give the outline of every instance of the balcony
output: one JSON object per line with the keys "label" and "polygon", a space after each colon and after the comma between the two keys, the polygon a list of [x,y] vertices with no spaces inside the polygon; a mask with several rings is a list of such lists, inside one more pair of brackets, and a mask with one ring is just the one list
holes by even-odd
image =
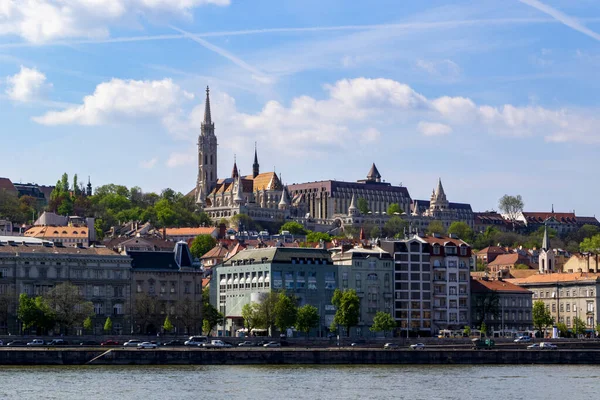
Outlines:
{"label": "balcony", "polygon": [[434,297],[445,297],[448,295],[444,292],[438,291],[436,291],[433,293]]}
{"label": "balcony", "polygon": [[445,309],[447,308],[447,304],[434,304],[433,308],[436,309]]}
{"label": "balcony", "polygon": [[446,270],[446,266],[444,265],[435,265],[435,263],[433,266],[433,270]]}

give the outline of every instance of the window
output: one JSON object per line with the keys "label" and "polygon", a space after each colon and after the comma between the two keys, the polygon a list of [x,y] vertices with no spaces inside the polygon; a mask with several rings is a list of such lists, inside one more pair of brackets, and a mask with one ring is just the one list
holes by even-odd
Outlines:
{"label": "window", "polygon": [[113,314],[116,315],[122,315],[123,313],[123,305],[119,303],[118,303],[113,306]]}
{"label": "window", "polygon": [[435,255],[439,255],[440,253],[440,245],[438,244],[434,244],[433,247],[433,254]]}
{"label": "window", "polygon": [[190,282],[184,282],[184,293],[186,294],[190,294]]}
{"label": "window", "polygon": [[166,282],[161,282],[160,291],[160,293],[161,295],[166,293]]}
{"label": "window", "polygon": [[273,288],[276,289],[281,289],[283,284],[282,277],[282,272],[280,271],[273,271],[272,276],[273,274]]}
{"label": "window", "polygon": [[336,272],[325,272],[325,289],[333,290],[336,288],[335,273]]}
{"label": "window", "polygon": [[460,255],[462,256],[466,256],[467,254],[467,247],[463,245],[461,245],[460,250]]}
{"label": "window", "polygon": [[94,303],[94,311],[96,315],[102,315],[103,313],[103,303]]}
{"label": "window", "polygon": [[294,282],[293,273],[289,271],[287,272],[285,272],[285,288],[288,289],[294,289]]}
{"label": "window", "polygon": [[93,286],[93,296],[97,297],[100,296],[100,287],[98,286]]}
{"label": "window", "polygon": [[176,286],[175,282],[171,282],[171,286],[170,291],[171,294],[175,294],[176,292]]}
{"label": "window", "polygon": [[567,303],[566,306],[566,311],[569,312],[570,312],[570,303]]}
{"label": "window", "polygon": [[316,277],[317,275],[315,271],[309,271],[308,274],[308,289],[311,290],[316,290],[317,288],[317,282]]}

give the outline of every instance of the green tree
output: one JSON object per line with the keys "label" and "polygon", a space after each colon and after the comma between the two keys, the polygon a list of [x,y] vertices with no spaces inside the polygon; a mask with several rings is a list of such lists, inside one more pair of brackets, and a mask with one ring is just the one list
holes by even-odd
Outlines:
{"label": "green tree", "polygon": [[405,211],[403,211],[398,203],[393,203],[389,205],[387,209],[387,214],[390,215],[396,215],[396,214],[400,215]]}
{"label": "green tree", "polygon": [[279,295],[275,292],[270,292],[266,293],[262,293],[260,297],[259,308],[259,323],[261,324],[256,327],[261,327],[267,329],[271,333],[272,328],[275,324],[276,318],[276,312],[275,307],[279,299]]}
{"label": "green tree", "polygon": [[465,327],[464,325],[463,333],[466,337],[470,337],[471,335],[471,330],[470,326],[466,325]]}
{"label": "green tree", "polygon": [[576,317],[573,320],[573,333],[576,335],[580,335],[584,333],[585,331],[586,325],[584,321],[580,318]]}
{"label": "green tree", "polygon": [[83,327],[84,331],[89,332],[91,332],[93,328],[93,324],[92,320],[90,316],[89,316],[84,320],[83,325]]}
{"label": "green tree", "polygon": [[317,243],[321,241],[322,240],[325,242],[330,242],[332,241],[332,237],[328,234],[327,233],[319,232],[308,231],[306,235],[306,242],[309,243]]}
{"label": "green tree", "polygon": [[585,238],[584,238],[582,242],[580,244],[580,251],[585,252],[600,253],[600,234],[591,237]]}
{"label": "green tree", "polygon": [[480,326],[480,331],[483,335],[487,335],[487,328],[488,330],[486,323],[484,322],[482,322]]}
{"label": "green tree", "polygon": [[550,313],[546,308],[545,303],[541,300],[539,300],[534,302],[532,310],[532,316],[533,324],[536,329],[541,332],[545,330],[549,326],[553,324],[553,319]]}
{"label": "green tree", "polygon": [[382,233],[381,227],[375,226],[369,231],[370,238],[374,239],[380,237]]}
{"label": "green tree", "polygon": [[453,234],[457,236],[464,241],[468,242],[472,242],[474,238],[474,232],[467,223],[460,221],[454,221],[448,229],[447,234]]}
{"label": "green tree", "polygon": [[209,336],[211,336],[210,335],[212,328],[209,321],[205,319],[204,318],[202,325],[202,330],[204,335]]}
{"label": "green tree", "polygon": [[241,315],[244,321],[244,326],[247,330],[250,335],[252,329],[257,327],[257,326],[261,325],[260,316],[260,307],[258,303],[251,302],[245,304],[242,308]]}
{"label": "green tree", "polygon": [[394,215],[386,221],[383,229],[384,233],[387,237],[394,237],[398,235],[404,236],[404,232],[407,227],[408,229],[408,222],[404,220],[398,215]]}
{"label": "green tree", "polygon": [[373,319],[373,323],[371,327],[370,326],[370,331],[374,332],[378,332],[383,331],[385,337],[387,332],[393,330],[397,325],[391,314],[380,311],[378,311],[375,315]]}
{"label": "green tree", "polygon": [[112,333],[113,325],[112,321],[110,317],[107,317],[105,321],[104,328],[103,326],[105,334],[110,334]]}
{"label": "green tree", "polygon": [[93,304],[85,299],[80,293],[78,287],[69,282],[65,282],[57,285],[47,292],[44,296],[44,300],[53,311],[55,315],[56,322],[65,329],[67,334],[74,325],[83,323],[84,319],[93,314]]}
{"label": "green tree", "polygon": [[[209,331],[212,331],[216,325],[223,324],[224,318],[223,314],[218,311],[212,304],[208,303],[204,303],[203,308],[204,306],[203,312],[204,320],[207,321],[210,327]],[[203,327],[204,330],[204,324]]]}
{"label": "green tree", "polygon": [[500,211],[506,215],[508,220],[513,223],[513,229],[514,231],[516,221],[518,216],[522,212],[524,207],[524,203],[521,195],[511,196],[506,194],[499,199],[498,207]]}
{"label": "green tree", "polygon": [[558,328],[561,337],[568,337],[569,333],[567,325],[564,323],[558,323],[557,326],[557,330]]}
{"label": "green tree", "polygon": [[286,330],[294,325],[297,319],[298,308],[295,299],[289,296],[284,292],[279,293],[277,301],[274,308],[275,314],[275,325],[281,333],[284,333]]}
{"label": "green tree", "polygon": [[245,214],[240,213],[233,216],[230,220],[230,226],[235,229],[240,230],[257,230],[258,226],[252,218]]}
{"label": "green tree", "polygon": [[338,289],[336,289],[331,301],[336,309],[334,319],[330,328],[332,331],[337,329],[335,328],[340,325],[345,327],[348,336],[350,336],[350,329],[358,324],[360,315],[360,299],[356,293],[356,291],[352,289],[342,291]]}
{"label": "green tree", "polygon": [[205,254],[209,251],[216,246],[217,242],[215,238],[210,235],[200,235],[196,236],[192,242],[190,247],[190,251],[193,257],[199,259]]}
{"label": "green tree", "polygon": [[47,330],[51,328],[55,325],[55,315],[52,309],[45,302],[43,298],[39,296],[34,298],[22,293],[19,297],[19,303],[17,311],[17,316],[23,325],[23,329],[28,329],[34,327],[44,330]]}
{"label": "green tree", "polygon": [[280,234],[284,231],[287,231],[291,233],[289,234],[296,235],[305,235],[307,232],[303,225],[299,223],[294,221],[290,221],[282,225],[280,229]]}
{"label": "green tree", "polygon": [[370,210],[369,205],[367,200],[361,197],[359,197],[357,203],[357,207],[361,214],[362,213],[364,215],[368,214]]}
{"label": "green tree", "polygon": [[317,308],[309,304],[305,304],[305,305],[298,308],[296,324],[296,329],[301,332],[303,332],[308,336],[310,330],[317,327],[319,323],[320,319],[319,313]]}
{"label": "green tree", "polygon": [[476,271],[482,272],[487,270],[487,266],[484,261],[478,258],[477,257],[476,264]]}
{"label": "green tree", "polygon": [[444,226],[442,222],[438,220],[434,220],[429,223],[429,224],[427,228],[427,233],[430,234],[444,234],[445,230]]}
{"label": "green tree", "polygon": [[524,264],[516,264],[514,268],[520,270],[527,270],[531,268],[528,265]]}
{"label": "green tree", "polygon": [[163,328],[165,332],[170,333],[174,328],[169,316],[168,314],[165,319],[163,324]]}

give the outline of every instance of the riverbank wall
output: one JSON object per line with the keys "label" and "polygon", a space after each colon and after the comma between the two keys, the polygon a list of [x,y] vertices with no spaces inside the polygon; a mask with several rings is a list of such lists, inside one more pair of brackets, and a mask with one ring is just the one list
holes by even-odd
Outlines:
{"label": "riverbank wall", "polygon": [[600,350],[582,350],[578,349],[556,350],[457,350],[428,350],[422,351],[400,350],[366,349],[221,349],[209,350],[205,349],[159,350],[116,349],[107,350],[44,349],[1,349],[0,354],[0,365],[281,365],[290,364],[340,365],[439,364],[588,364],[600,365]]}

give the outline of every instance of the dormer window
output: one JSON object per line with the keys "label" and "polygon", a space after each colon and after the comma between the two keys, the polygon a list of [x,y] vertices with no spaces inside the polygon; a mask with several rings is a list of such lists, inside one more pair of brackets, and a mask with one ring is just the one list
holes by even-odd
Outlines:
{"label": "dormer window", "polygon": [[433,245],[433,254],[438,255],[440,254],[440,245],[436,243],[436,244]]}

